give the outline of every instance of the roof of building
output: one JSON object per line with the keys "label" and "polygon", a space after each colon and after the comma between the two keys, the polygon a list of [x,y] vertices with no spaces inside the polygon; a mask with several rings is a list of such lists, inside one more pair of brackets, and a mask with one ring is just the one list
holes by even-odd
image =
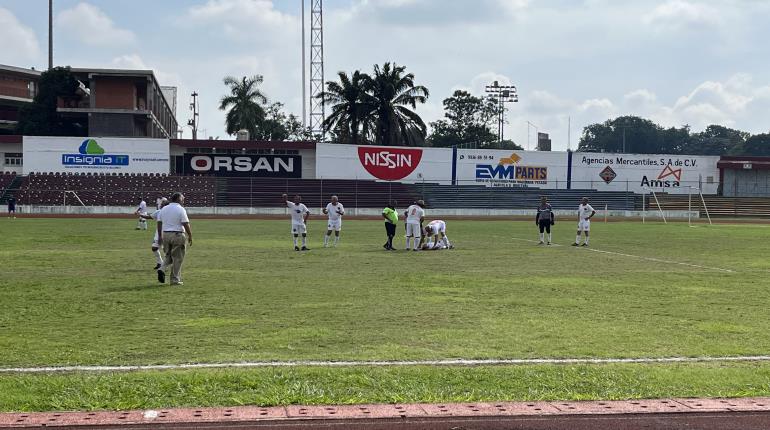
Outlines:
{"label": "roof of building", "polygon": [[0,64],[0,71],[7,73],[29,77],[33,78],[34,77],[39,77],[42,72],[34,69],[30,69],[2,64]]}

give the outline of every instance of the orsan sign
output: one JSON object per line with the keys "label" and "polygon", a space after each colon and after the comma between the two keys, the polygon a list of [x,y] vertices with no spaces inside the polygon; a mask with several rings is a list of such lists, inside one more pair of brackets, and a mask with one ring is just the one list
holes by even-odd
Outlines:
{"label": "orsan sign", "polygon": [[218,176],[238,176],[284,178],[301,178],[302,169],[301,156],[297,155],[223,155],[185,154],[185,172],[190,173],[212,174]]}

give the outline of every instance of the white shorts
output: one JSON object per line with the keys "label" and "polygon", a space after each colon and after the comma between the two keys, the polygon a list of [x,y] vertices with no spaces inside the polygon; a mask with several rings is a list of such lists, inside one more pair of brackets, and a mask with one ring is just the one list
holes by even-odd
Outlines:
{"label": "white shorts", "polygon": [[406,226],[406,236],[409,237],[414,236],[412,237],[420,238],[422,235],[420,224],[416,223],[407,223]]}
{"label": "white shorts", "polygon": [[336,219],[338,220],[329,220],[328,222],[327,229],[329,230],[340,231],[341,229],[341,224],[342,220],[340,219]]}
{"label": "white shorts", "polygon": [[590,220],[580,220],[578,224],[578,230],[579,232],[583,231],[588,232],[590,231]]}
{"label": "white shorts", "polygon": [[292,224],[292,233],[295,234],[306,234],[307,230],[305,224]]}

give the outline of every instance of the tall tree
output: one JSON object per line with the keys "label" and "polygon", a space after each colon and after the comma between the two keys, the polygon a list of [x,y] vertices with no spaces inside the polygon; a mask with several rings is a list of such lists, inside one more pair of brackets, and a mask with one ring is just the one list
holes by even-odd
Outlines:
{"label": "tall tree", "polygon": [[78,89],[79,85],[77,80],[68,67],[56,67],[42,73],[38,85],[38,91],[31,105],[22,107],[19,112],[19,121],[17,125],[17,133],[24,135],[53,136],[86,136],[88,132],[87,123],[76,120],[65,118],[56,111],[60,100],[67,101],[79,100]]}
{"label": "tall tree", "polygon": [[374,104],[374,114],[376,118],[374,129],[374,141],[379,145],[402,146],[422,146],[425,142],[427,127],[419,115],[412,110],[419,104],[425,103],[429,95],[428,88],[414,84],[414,74],[405,72],[407,68],[388,62],[381,67],[375,64],[373,76],[367,78],[366,86]]}
{"label": "tall tree", "polygon": [[362,144],[367,143],[372,134],[375,104],[372,98],[367,92],[367,83],[371,80],[368,75],[357,70],[350,76],[344,72],[338,72],[339,82],[330,81],[326,82],[326,90],[317,96],[326,105],[330,105],[331,113],[324,121],[323,125],[325,132],[334,134],[340,143]]}
{"label": "tall tree", "polygon": [[699,155],[721,155],[742,153],[744,144],[750,136],[749,133],[718,125],[710,125],[702,132],[692,134],[689,140],[683,149],[681,153]]}
{"label": "tall tree", "polygon": [[474,96],[466,91],[458,90],[449,98],[443,100],[445,118],[431,123],[432,132],[428,139],[431,146],[440,147],[459,146],[468,145],[476,148],[495,149],[523,149],[511,141],[499,142],[497,134],[491,128],[496,125],[500,108],[498,103],[492,98],[487,97],[483,98]]}
{"label": "tall tree", "polygon": [[741,151],[741,155],[766,156],[770,156],[770,133],[761,134],[753,135],[746,140]]}
{"label": "tall tree", "polygon": [[[600,124],[592,124],[585,127],[579,143],[578,151],[593,152],[619,152],[649,154],[664,152],[664,138],[661,127],[649,120],[634,116],[623,116]],[[678,143],[670,142],[671,147],[677,147]]]}
{"label": "tall tree", "polygon": [[259,126],[265,119],[266,113],[263,105],[267,103],[267,99],[258,87],[263,81],[261,74],[250,77],[243,76],[240,80],[231,76],[224,77],[223,83],[230,88],[230,94],[222,97],[219,108],[221,110],[228,110],[226,116],[226,132],[231,135],[236,133],[242,129],[248,130],[252,138],[256,138],[259,132]]}

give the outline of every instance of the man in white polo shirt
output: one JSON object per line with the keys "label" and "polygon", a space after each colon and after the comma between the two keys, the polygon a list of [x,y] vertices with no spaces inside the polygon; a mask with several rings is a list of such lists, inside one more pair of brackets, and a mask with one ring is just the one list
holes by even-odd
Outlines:
{"label": "man in white polo shirt", "polygon": [[157,218],[158,243],[163,246],[164,250],[165,258],[163,266],[157,272],[158,280],[161,284],[165,282],[165,269],[171,267],[171,285],[183,285],[181,278],[181,268],[185,257],[186,247],[192,245],[192,233],[189,224],[189,219],[185,210],[182,205],[184,201],[184,197],[181,193],[177,192],[171,196],[171,202],[161,210]]}

